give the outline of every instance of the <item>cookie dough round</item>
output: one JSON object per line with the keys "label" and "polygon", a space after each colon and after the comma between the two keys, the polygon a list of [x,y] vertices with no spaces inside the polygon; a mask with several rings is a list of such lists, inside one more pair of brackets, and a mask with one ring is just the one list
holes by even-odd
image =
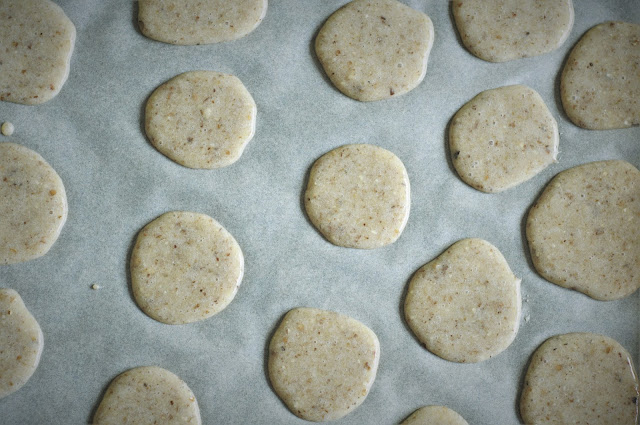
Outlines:
{"label": "cookie dough round", "polygon": [[635,373],[631,356],[617,341],[605,336],[589,333],[570,333],[549,338],[533,354],[526,375],[520,402],[520,412],[525,423],[530,424],[636,424],[638,408],[638,381]]}
{"label": "cookie dough round", "polygon": [[407,173],[402,161],[392,153],[380,147],[364,144],[342,146],[327,153],[317,160],[311,169],[305,196],[305,207],[310,220],[325,238],[335,245],[352,248],[371,249],[380,247],[393,243],[401,234],[407,222],[410,209],[410,187]]}
{"label": "cookie dough round", "polygon": [[521,308],[520,281],[511,271],[505,259],[496,247],[481,239],[464,239],[457,242],[438,257],[418,270],[410,281],[404,308],[406,321],[419,340],[429,351],[449,361],[467,363],[483,361],[500,353],[512,343],[518,331]]}
{"label": "cookie dough round", "polygon": [[344,94],[359,101],[374,101],[404,94],[417,87],[426,74],[428,59],[434,38],[433,24],[428,16],[394,0],[355,0],[342,7],[329,17],[317,35],[315,43],[316,54],[327,75],[335,86]]}
{"label": "cookie dough round", "polygon": [[287,313],[272,337],[269,348],[268,369],[270,380],[274,390],[292,412],[302,419],[319,422],[339,419],[356,409],[365,399],[375,379],[379,362],[380,350],[378,338],[373,331],[359,321],[338,313],[311,308],[296,308]]}
{"label": "cookie dough round", "polygon": [[177,163],[190,168],[210,169],[224,167],[230,165],[239,159],[249,141],[253,138],[255,131],[257,109],[253,98],[239,79],[232,75],[209,71],[194,71],[181,74],[163,84],[154,91],[147,102],[145,112],[145,130],[150,141],[159,151]]}
{"label": "cookie dough round", "polygon": [[468,425],[468,422],[456,412],[444,406],[425,406],[415,411],[414,413],[401,423],[401,425]]}
{"label": "cookie dough round", "polygon": [[2,0],[0,4],[0,38],[2,42],[0,52],[0,63],[2,67],[0,74],[0,100],[31,105],[44,103],[57,95],[68,77],[71,57],[75,43],[76,31],[73,24],[58,5],[48,0]]}
{"label": "cookie dough round", "polygon": [[66,221],[68,208],[64,185],[55,170],[37,153],[23,146],[12,143],[0,143],[0,218],[0,264],[9,264],[23,262],[37,258],[47,253],[58,237]]}
{"label": "cookie dough round", "polygon": [[562,172],[552,179],[529,212],[526,224],[526,234],[533,263],[537,271],[547,280],[563,287],[576,290],[598,300],[616,300],[635,292],[640,286],[640,250],[637,245],[640,238],[640,171],[626,161],[611,160],[585,164]]}
{"label": "cookie dough round", "polygon": [[131,256],[131,271],[132,289],[136,302],[145,313],[154,319],[167,324],[183,324],[205,319],[222,311],[233,299],[241,282],[244,271],[244,261],[242,252],[234,237],[212,218],[207,215],[189,212],[176,211],[166,213],[151,222],[140,231]]}
{"label": "cookie dough round", "polygon": [[150,366],[131,369],[117,376],[110,384],[94,416],[93,425],[147,424],[180,424],[201,425],[200,413],[197,401],[193,393],[186,383],[174,374],[162,368]]}
{"label": "cookie dough round", "polygon": [[25,385],[38,366],[43,348],[43,335],[39,324],[27,309],[23,301],[17,292],[11,289],[0,289],[0,339],[1,343],[0,348],[0,399],[18,390]]}
{"label": "cookie dough round", "polygon": [[556,162],[559,140],[558,125],[539,94],[531,88],[521,85],[514,85],[488,90],[480,93],[458,111],[452,120],[449,137],[450,149],[453,164],[461,179],[471,186],[484,192],[499,192],[517,185],[531,178],[551,164]]}
{"label": "cookie dough round", "polygon": [[205,1],[181,0],[139,0],[138,21],[140,30],[145,36],[158,41],[178,45],[195,45],[216,43],[234,40],[245,36],[257,28],[266,15],[268,0],[209,0]]}
{"label": "cookie dough round", "polygon": [[636,24],[623,22],[605,22],[592,28],[583,36],[570,53],[561,76],[560,93],[564,109],[571,120],[580,127],[597,130],[624,128],[640,125],[640,26]]}
{"label": "cookie dough round", "polygon": [[558,48],[567,38],[572,28],[574,20],[574,12],[571,0],[456,0],[452,5],[454,19],[463,44],[471,53],[481,59],[492,62],[502,62],[545,54]]}

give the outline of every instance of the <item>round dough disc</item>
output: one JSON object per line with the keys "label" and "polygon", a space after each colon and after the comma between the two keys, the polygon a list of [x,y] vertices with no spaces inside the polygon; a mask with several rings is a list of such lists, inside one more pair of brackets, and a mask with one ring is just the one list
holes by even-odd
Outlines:
{"label": "round dough disc", "polygon": [[560,286],[579,291],[597,300],[615,300],[631,294],[640,287],[640,250],[637,245],[640,238],[640,172],[632,165],[622,160],[613,160],[589,163],[561,172],[553,178],[529,212],[526,224],[526,234],[534,266],[544,278]]}
{"label": "round dough disc", "polygon": [[401,423],[401,425],[468,425],[468,422],[456,412],[444,406],[425,406],[415,411],[414,413]]}
{"label": "round dough disc", "polygon": [[223,310],[233,299],[242,280],[244,269],[244,261],[242,251],[233,236],[211,217],[203,214],[177,211],[165,213],[144,227],[139,234],[131,256],[131,268],[132,290],[137,303],[146,314],[158,321],[169,324],[183,324],[205,319]]}
{"label": "round dough disc", "polygon": [[228,166],[238,160],[255,132],[257,108],[253,98],[239,79],[235,76],[211,71],[193,71],[181,74],[163,84],[154,91],[147,102],[145,112],[145,130],[150,141],[159,151],[174,161],[186,167],[210,169]]}
{"label": "round dough disc", "polygon": [[312,167],[305,196],[305,207],[310,220],[317,229],[333,244],[344,247],[370,249],[381,247],[392,243],[399,237],[407,222],[410,209],[410,189],[408,176],[402,161],[392,153],[379,147],[364,144],[342,146],[327,153],[317,160]]}
{"label": "round dough disc", "polygon": [[457,242],[438,257],[418,270],[410,281],[404,307],[407,324],[429,351],[449,361],[467,363],[483,361],[500,353],[512,343],[518,331],[521,310],[520,279],[513,275],[505,259],[496,247],[481,239],[464,239]]}

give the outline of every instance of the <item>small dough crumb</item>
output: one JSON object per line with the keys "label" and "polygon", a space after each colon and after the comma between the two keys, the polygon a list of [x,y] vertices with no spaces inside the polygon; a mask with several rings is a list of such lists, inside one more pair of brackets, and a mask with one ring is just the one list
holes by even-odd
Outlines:
{"label": "small dough crumb", "polygon": [[97,284],[92,284],[91,287],[92,290],[96,290],[101,289],[101,288],[102,287]]}
{"label": "small dough crumb", "polygon": [[10,122],[4,122],[0,128],[0,132],[5,136],[11,136],[14,132],[15,128],[13,124]]}

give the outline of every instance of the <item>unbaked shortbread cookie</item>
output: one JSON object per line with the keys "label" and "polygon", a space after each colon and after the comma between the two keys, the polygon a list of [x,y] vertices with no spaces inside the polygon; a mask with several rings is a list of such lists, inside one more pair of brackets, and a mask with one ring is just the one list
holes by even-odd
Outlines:
{"label": "unbaked shortbread cookie", "polygon": [[238,160],[255,132],[257,108],[253,98],[239,79],[236,76],[209,71],[193,71],[181,74],[166,82],[156,89],[147,101],[145,112],[145,131],[151,142],[159,151],[174,161],[186,167],[210,169],[228,166]]}
{"label": "unbaked shortbread cookie", "polygon": [[167,43],[179,45],[194,45],[216,43],[238,39],[250,33],[262,22],[267,10],[267,0],[210,0],[204,1],[182,0],[139,0],[138,22],[141,32],[149,38]]}
{"label": "unbaked shortbread cookie", "polygon": [[0,148],[0,218],[0,264],[9,264],[22,262],[37,258],[47,253],[58,237],[66,221],[68,207],[64,185],[55,170],[37,153],[23,146],[11,143],[1,143]]}
{"label": "unbaked shortbread cookie", "polygon": [[276,393],[294,414],[303,419],[311,421],[327,421],[339,419],[356,409],[365,399],[375,379],[379,362],[380,350],[378,338],[372,330],[355,319],[333,312],[310,308],[297,308],[288,312],[272,337],[269,348],[268,369],[270,380]]}
{"label": "unbaked shortbread cookie", "polygon": [[75,27],[59,6],[48,0],[0,0],[0,100],[31,105],[44,103],[57,95],[67,79],[76,35]]}
{"label": "unbaked shortbread cookie", "polygon": [[426,73],[429,54],[434,40],[433,24],[428,16],[394,0],[355,0],[342,7],[330,16],[317,35],[315,43],[315,51],[326,73],[335,86],[344,94],[359,101],[374,101],[404,94],[416,87],[423,79]]}
{"label": "unbaked shortbread cookie", "polygon": [[381,247],[394,242],[401,234],[407,222],[410,209],[410,189],[408,175],[402,162],[392,153],[382,148],[365,144],[342,146],[327,153],[317,160],[312,167],[305,195],[305,207],[310,220],[317,229],[333,244],[344,247],[370,249]]}
{"label": "unbaked shortbread cookie", "polygon": [[533,354],[525,379],[520,402],[520,412],[525,423],[530,424],[588,424],[633,425],[637,424],[638,400],[638,381],[635,373],[631,356],[617,341],[605,336],[589,333],[570,333],[549,338]]}
{"label": "unbaked shortbread cookie", "polygon": [[401,425],[468,425],[468,422],[456,412],[444,406],[425,406],[415,411],[414,413],[401,423]]}
{"label": "unbaked shortbread cookie", "polygon": [[27,309],[18,293],[11,289],[0,289],[0,399],[20,389],[29,379],[33,374],[38,366],[43,348],[43,335],[39,324]]}
{"label": "unbaked shortbread cookie", "polygon": [[545,279],[563,287],[576,290],[598,300],[615,300],[635,292],[640,286],[640,250],[638,246],[640,239],[640,172],[632,165],[622,160],[613,160],[589,163],[563,171],[553,178],[529,212],[526,224],[526,234],[534,266]]}
{"label": "unbaked shortbread cookie", "polygon": [[167,425],[178,424],[200,425],[201,421],[198,403],[193,393],[186,383],[174,374],[160,367],[138,367],[127,371],[116,377],[109,386],[94,416],[93,425],[149,424],[163,424]]}
{"label": "unbaked shortbread cookie", "polygon": [[496,247],[481,239],[464,239],[457,242],[438,257],[418,270],[410,281],[404,307],[407,323],[420,341],[433,353],[447,360],[458,362],[480,362],[499,354],[511,344],[518,332],[521,308],[520,281],[511,271],[505,259]]}
{"label": "unbaked shortbread cookie", "polygon": [[568,37],[574,22],[574,12],[571,0],[457,0],[451,3],[454,19],[463,44],[474,55],[489,62],[502,62],[545,54],[558,48]]}
{"label": "unbaked shortbread cookie", "polygon": [[169,324],[183,324],[205,319],[223,310],[234,298],[244,273],[244,261],[242,251],[233,236],[211,217],[197,213],[176,211],[166,213],[151,222],[140,231],[131,256],[131,268],[132,290],[136,301],[142,310],[151,317],[161,322]]}
{"label": "unbaked shortbread cookie", "polygon": [[453,118],[450,129],[449,140],[453,164],[460,177],[469,185],[484,192],[499,192],[519,184],[531,178],[556,160],[559,138],[557,123],[546,106],[539,94],[531,88],[521,85],[515,85],[488,90],[480,93],[458,111]]}
{"label": "unbaked shortbread cookie", "polygon": [[600,130],[622,128],[640,125],[640,73],[639,69],[640,57],[640,25],[626,22],[605,22],[592,28],[583,36],[570,53],[562,73],[560,85],[560,92],[563,105],[568,117],[578,126],[589,129]]}

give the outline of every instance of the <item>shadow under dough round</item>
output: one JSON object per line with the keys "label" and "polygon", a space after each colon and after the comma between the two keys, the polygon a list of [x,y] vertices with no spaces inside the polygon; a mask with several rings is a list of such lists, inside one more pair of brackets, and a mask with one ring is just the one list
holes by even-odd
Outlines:
{"label": "shadow under dough round", "polygon": [[417,410],[399,425],[468,425],[468,422],[460,415],[456,412],[444,406],[426,406]]}

